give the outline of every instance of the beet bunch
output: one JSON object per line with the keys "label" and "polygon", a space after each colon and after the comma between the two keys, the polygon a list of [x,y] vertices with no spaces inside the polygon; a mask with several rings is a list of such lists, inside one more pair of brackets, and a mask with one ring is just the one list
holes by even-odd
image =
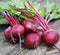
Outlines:
{"label": "beet bunch", "polygon": [[[48,22],[47,24],[48,20],[46,21],[39,13],[31,4],[28,0],[27,2],[31,8],[31,9],[35,11],[36,15],[34,16],[30,13],[26,11],[22,10],[15,10],[19,12],[20,12],[25,15],[32,18],[34,20],[23,20],[22,24],[21,22],[20,24],[18,20],[17,22],[17,19],[13,16],[7,12],[2,12],[2,15],[7,19],[11,26],[10,26],[5,30],[4,35],[7,40],[11,43],[18,43],[20,41],[21,44],[21,41],[20,40],[22,36],[24,36],[24,46],[26,46],[28,48],[34,48],[38,47],[41,43],[43,41],[46,45],[50,46],[54,46],[56,48],[60,51],[60,49],[55,46],[57,45],[55,45],[59,40],[59,33],[55,30],[51,29],[52,26],[49,26]],[[38,24],[39,24],[39,25],[38,26]],[[40,28],[39,29],[39,27],[40,27]]]}

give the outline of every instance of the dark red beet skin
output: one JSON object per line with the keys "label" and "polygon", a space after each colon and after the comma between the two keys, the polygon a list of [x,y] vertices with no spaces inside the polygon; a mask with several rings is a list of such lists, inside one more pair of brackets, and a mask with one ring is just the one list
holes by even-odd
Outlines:
{"label": "dark red beet skin", "polygon": [[43,38],[44,43],[50,46],[51,46],[57,43],[59,39],[59,35],[57,31],[53,30],[50,30],[46,31],[43,35],[42,40]]}
{"label": "dark red beet skin", "polygon": [[41,38],[44,32],[42,30],[38,30],[37,33],[38,33]]}
{"label": "dark red beet skin", "polygon": [[12,36],[14,38],[14,42],[11,37],[11,33],[12,27],[10,26],[4,31],[4,35],[5,39],[11,43],[18,43],[18,40],[16,39]]}
{"label": "dark red beet skin", "polygon": [[23,25],[17,24],[18,25],[14,25],[12,29],[12,31],[13,35],[17,38],[19,38],[19,34],[20,36],[24,34],[25,30]]}
{"label": "dark red beet skin", "polygon": [[25,39],[24,44],[27,48],[34,48],[38,47],[41,43],[41,37],[36,33],[31,33],[27,35]]}
{"label": "dark red beet skin", "polygon": [[34,31],[32,32],[36,31],[37,27],[37,26],[36,22],[35,22],[31,20],[24,20],[23,23],[22,23],[25,28],[27,32],[29,32]]}
{"label": "dark red beet skin", "polygon": [[8,27],[4,32],[4,36],[9,42],[11,39],[10,35],[11,31],[11,27]]}

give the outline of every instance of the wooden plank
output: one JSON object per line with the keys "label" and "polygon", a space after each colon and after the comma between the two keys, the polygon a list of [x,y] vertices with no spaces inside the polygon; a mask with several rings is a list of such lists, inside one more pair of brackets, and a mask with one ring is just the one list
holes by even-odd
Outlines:
{"label": "wooden plank", "polygon": [[[21,47],[17,46],[15,48],[6,54],[7,55],[17,55],[18,52],[20,52],[20,49],[19,48]],[[25,48],[21,48],[21,51],[23,51],[24,49]]]}
{"label": "wooden plank", "polygon": [[23,52],[16,54],[19,55],[45,55],[46,53],[46,51],[47,47],[45,46],[41,46],[35,49],[27,49],[27,48],[22,51]]}
{"label": "wooden plank", "polygon": [[[20,49],[19,44],[11,44],[5,40],[3,32],[0,32],[0,55],[17,55],[17,51],[18,52],[20,51],[19,47]],[[21,49],[21,50],[22,51],[24,48]]]}

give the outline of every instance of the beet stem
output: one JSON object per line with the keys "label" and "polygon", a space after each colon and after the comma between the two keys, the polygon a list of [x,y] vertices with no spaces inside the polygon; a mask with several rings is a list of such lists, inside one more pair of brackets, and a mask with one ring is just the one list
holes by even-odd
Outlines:
{"label": "beet stem", "polygon": [[45,22],[47,22],[47,24],[52,20],[49,19]]}
{"label": "beet stem", "polygon": [[45,20],[48,21],[50,13],[47,9],[46,11],[46,16]]}
{"label": "beet stem", "polygon": [[17,10],[20,12],[21,12],[26,15],[32,18],[33,18],[32,14],[29,13],[22,10]]}
{"label": "beet stem", "polygon": [[12,16],[12,15],[7,12],[5,12],[1,14],[9,21],[9,23],[13,26],[17,24],[19,24],[19,23],[16,19],[16,18]]}
{"label": "beet stem", "polygon": [[49,28],[49,27],[43,18],[35,8],[31,5],[29,1],[27,1],[27,2],[30,6],[36,13],[36,14],[39,18],[42,23],[43,25],[44,23],[44,25],[48,30]]}
{"label": "beet stem", "polygon": [[8,21],[11,25],[12,26],[15,24],[13,23],[11,19],[10,21],[10,19],[4,11],[2,14]]}
{"label": "beet stem", "polygon": [[9,15],[9,14],[6,13],[6,14],[14,25],[13,25],[14,27],[15,23],[11,18]]}
{"label": "beet stem", "polygon": [[34,18],[37,22],[38,21],[38,22],[42,27],[46,32],[46,29],[44,25],[42,25],[42,23],[37,19],[36,15]]}
{"label": "beet stem", "polygon": [[54,46],[60,53],[60,49],[55,45]]}
{"label": "beet stem", "polygon": [[7,13],[10,18],[14,23],[15,24],[19,24],[19,23],[16,19],[16,18],[11,15],[8,13]]}

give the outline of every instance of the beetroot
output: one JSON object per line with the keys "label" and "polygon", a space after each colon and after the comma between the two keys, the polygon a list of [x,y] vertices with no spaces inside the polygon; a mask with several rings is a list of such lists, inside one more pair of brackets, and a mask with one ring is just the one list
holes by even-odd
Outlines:
{"label": "beetroot", "polygon": [[[15,17],[12,16],[11,14],[9,14],[8,12],[4,12],[2,14],[9,22],[12,27],[12,30],[11,31],[12,31],[12,33],[17,39],[19,35],[21,36],[22,34],[24,34],[24,31],[26,31],[24,30],[24,26],[20,24],[19,23],[16,19]],[[16,35],[16,34],[18,34]],[[18,35],[18,36],[17,35]]]}
{"label": "beetroot", "polygon": [[[16,20],[16,18],[7,12],[2,12],[2,14],[8,21],[10,23],[11,27],[12,27],[10,36],[11,35],[11,38],[15,40],[15,39],[18,39],[19,42],[20,42],[20,49],[21,49],[21,38],[20,38],[22,36],[22,34],[24,34],[24,32],[25,30],[23,25],[19,24],[19,22]],[[9,37],[8,35],[6,38]],[[12,36],[12,35],[14,35]],[[13,36],[15,36],[13,37]],[[12,34],[12,35],[11,34]]]}
{"label": "beetroot", "polygon": [[19,38],[19,34],[22,35],[24,34],[24,26],[19,24],[18,25],[14,25],[12,29],[12,33],[15,37]]}
{"label": "beetroot", "polygon": [[10,36],[11,31],[11,27],[9,27],[4,31],[4,35],[7,40],[10,41],[11,37]]}
{"label": "beetroot", "polygon": [[36,22],[35,22],[31,20],[24,20],[23,23],[22,23],[24,27],[27,32],[33,32],[37,30],[37,26]]}
{"label": "beetroot", "polygon": [[43,38],[44,43],[50,46],[54,45],[58,42],[59,38],[59,35],[57,31],[50,29],[52,30],[49,30],[45,31],[42,38]]}
{"label": "beetroot", "polygon": [[31,33],[27,35],[25,39],[24,43],[27,48],[34,48],[38,47],[41,43],[41,37],[36,33]]}
{"label": "beetroot", "polygon": [[[32,18],[37,21],[37,22],[44,30],[43,37],[42,34],[41,30],[38,31],[38,33],[31,33],[37,30],[37,26],[36,23],[29,20],[24,20],[23,25],[24,25],[24,27],[22,25],[18,23],[20,22],[15,21],[17,20],[15,19],[14,18],[14,17],[7,13],[5,14],[4,15],[11,25],[12,27],[12,34],[17,37],[15,38],[18,38],[19,36],[20,42],[21,45],[21,38],[20,37],[23,33],[24,35],[24,28],[25,27],[26,31],[28,32],[32,32],[26,36],[24,43],[27,48],[35,48],[40,45],[41,41],[41,37],[39,36],[42,36],[42,38],[45,44],[50,45],[48,46],[53,46],[59,50],[60,52],[60,49],[55,46],[57,45],[54,45],[58,42],[59,38],[59,34],[54,30],[49,29],[51,28],[48,24],[49,21],[46,22],[37,10],[33,7],[29,1],[29,0],[27,2],[32,10],[34,10],[35,14],[36,15],[32,15],[32,13],[22,10],[19,10],[20,13],[21,11],[21,13],[26,15],[30,17],[31,18]],[[13,38],[12,39],[13,41]],[[21,47],[21,46],[20,45],[20,47]]]}
{"label": "beetroot", "polygon": [[[36,12],[36,15],[34,17],[31,13],[23,11],[18,11],[21,12],[26,15],[32,18],[37,21],[37,24],[38,22],[40,26],[44,29],[44,33],[42,38],[43,38],[45,43],[50,46],[53,46],[60,51],[60,49],[56,47],[58,46],[54,45],[58,42],[59,38],[59,34],[54,30],[51,31],[50,28],[51,28],[48,24],[40,14],[31,4],[29,0],[26,2],[29,4],[30,8]],[[27,13],[28,13],[28,14],[27,15]]]}
{"label": "beetroot", "polygon": [[[4,35],[5,39],[11,43],[18,43],[18,39],[14,38],[12,34],[11,33],[12,27],[10,26],[4,31]],[[11,37],[11,35],[12,35],[12,36]]]}

